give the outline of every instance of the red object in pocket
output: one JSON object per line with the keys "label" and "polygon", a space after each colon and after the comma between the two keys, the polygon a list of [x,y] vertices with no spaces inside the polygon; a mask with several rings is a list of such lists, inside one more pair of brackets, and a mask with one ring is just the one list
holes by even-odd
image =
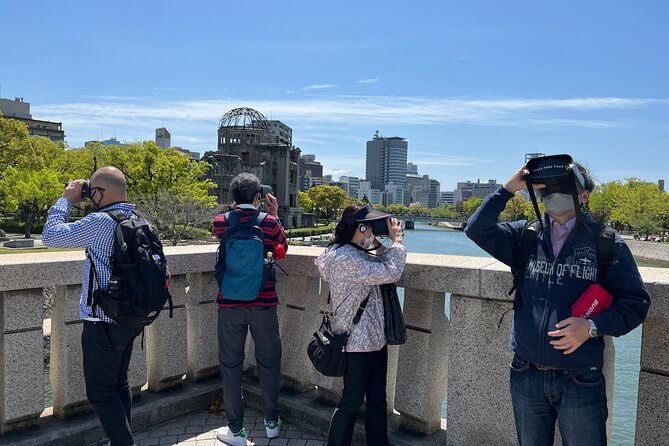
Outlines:
{"label": "red object in pocket", "polygon": [[286,257],[286,251],[283,245],[276,243],[278,244],[274,244],[274,246],[273,255],[276,260],[280,260]]}
{"label": "red object in pocket", "polygon": [[611,306],[612,298],[611,294],[609,293],[597,283],[592,283],[573,305],[571,308],[573,317],[590,318],[603,312]]}

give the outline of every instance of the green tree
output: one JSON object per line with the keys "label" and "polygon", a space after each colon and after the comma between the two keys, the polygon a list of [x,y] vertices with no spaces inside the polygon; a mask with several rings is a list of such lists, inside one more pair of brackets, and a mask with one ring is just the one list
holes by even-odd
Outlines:
{"label": "green tree", "polygon": [[669,197],[667,193],[660,190],[656,183],[644,182],[632,177],[615,192],[615,204],[610,214],[610,219],[615,222],[619,222],[639,231],[643,235],[648,236],[659,231],[662,226],[664,215],[669,213]]}
{"label": "green tree", "polygon": [[463,202],[463,208],[466,219],[467,218],[471,216],[481,204],[484,200],[480,198],[476,198],[472,197]]}
{"label": "green tree", "polygon": [[504,221],[509,222],[524,219],[532,220],[536,218],[531,202],[526,200],[521,194],[517,193],[508,201],[504,210],[500,216],[500,221]]}
{"label": "green tree", "polygon": [[328,219],[334,219],[335,213],[342,209],[348,198],[346,192],[342,189],[336,186],[321,185],[310,188],[307,192],[308,196],[313,201],[314,210],[317,214],[319,213]]}
{"label": "green tree", "polygon": [[314,204],[313,202],[307,193],[302,191],[299,191],[299,196],[298,198],[299,206],[303,208],[306,212],[310,213],[314,212]]}
{"label": "green tree", "polygon": [[362,202],[365,204],[369,204],[369,201],[366,195],[367,194],[363,195]]}
{"label": "green tree", "polygon": [[372,204],[372,209],[382,212],[386,212],[386,207],[381,204],[374,204],[373,206]]}
{"label": "green tree", "polygon": [[40,218],[44,216],[49,207],[55,202],[62,193],[63,189],[62,174],[56,170],[47,168],[37,169],[10,166],[5,169],[0,180],[0,195],[3,199],[0,203],[0,208],[6,212],[17,213],[19,218],[25,223],[25,238],[30,238],[32,226],[39,222]]}
{"label": "green tree", "polygon": [[391,204],[386,207],[386,212],[390,214],[397,215],[405,215],[409,213],[409,209],[408,207],[403,205],[404,204]]}

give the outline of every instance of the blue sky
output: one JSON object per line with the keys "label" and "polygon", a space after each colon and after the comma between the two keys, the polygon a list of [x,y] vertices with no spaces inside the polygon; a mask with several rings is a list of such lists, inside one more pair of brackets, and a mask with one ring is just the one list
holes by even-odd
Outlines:
{"label": "blue sky", "polygon": [[215,149],[219,117],[234,107],[249,106],[292,127],[295,144],[305,153],[315,153],[330,174],[364,176],[364,145],[377,128],[383,136],[405,136],[409,142],[409,160],[419,165],[419,172],[439,179],[443,190],[453,189],[457,181],[495,178],[502,182],[521,164],[526,152],[569,153],[589,166],[599,181],[635,177],[650,181],[669,177],[669,3],[665,1],[447,1],[261,1],[251,2],[203,1],[180,2],[134,1],[95,2],[89,1],[5,2],[0,9],[3,39],[0,73],[1,97],[21,96],[31,104],[34,118],[62,121],[70,147],[79,147],[87,140],[114,136],[123,141],[153,139],[153,130],[163,123],[172,132],[172,143],[199,152]]}

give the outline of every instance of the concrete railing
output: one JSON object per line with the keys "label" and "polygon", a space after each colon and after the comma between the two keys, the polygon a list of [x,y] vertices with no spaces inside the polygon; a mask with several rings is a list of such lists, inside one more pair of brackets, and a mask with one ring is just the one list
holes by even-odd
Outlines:
{"label": "concrete railing", "polygon": [[[515,444],[514,425],[508,389],[508,364],[512,356],[507,347],[511,316],[507,315],[498,328],[501,314],[512,306],[506,293],[512,280],[506,267],[488,258],[410,254],[405,272],[398,285],[404,288],[404,309],[409,341],[403,346],[390,348],[388,391],[389,406],[399,413],[403,426],[429,436],[442,428],[441,402],[448,393],[448,443],[454,445],[485,444]],[[39,423],[44,411],[43,370],[42,296],[44,287],[56,287],[55,307],[51,323],[51,381],[53,388],[53,418],[64,419],[87,408],[81,366],[81,324],[78,319],[83,252],[57,252],[53,253],[0,256],[0,429],[3,433]],[[138,338],[131,365],[131,385],[138,391],[159,394],[184,379],[194,381],[217,374],[215,282],[211,280],[216,247],[208,246],[167,248],[175,306],[173,319],[163,316],[146,330],[145,350],[140,350]],[[284,354],[282,368],[285,386],[301,392],[315,389],[317,397],[335,401],[343,386],[340,379],[324,378],[314,370],[305,354],[307,343],[320,322],[320,311],[326,308],[327,284],[321,282],[313,261],[323,248],[291,247],[289,257],[281,263],[291,276],[279,274],[278,291],[282,301],[279,312]],[[669,353],[669,269],[643,268],[642,274],[654,301],[643,331],[637,419],[636,443],[640,445],[660,445],[669,435]],[[612,385],[613,349],[607,351],[607,375]],[[446,293],[451,293],[450,321],[444,313]],[[249,340],[247,365],[254,366],[253,346]]]}

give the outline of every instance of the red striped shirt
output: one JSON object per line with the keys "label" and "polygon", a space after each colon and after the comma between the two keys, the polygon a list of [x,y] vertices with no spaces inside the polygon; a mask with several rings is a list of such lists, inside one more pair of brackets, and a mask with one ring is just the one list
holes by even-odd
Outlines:
{"label": "red striped shirt", "polygon": [[[274,281],[268,281],[255,300],[243,302],[227,299],[218,292],[217,301],[219,307],[240,307],[263,306],[274,306],[279,304],[279,300],[275,288]],[[275,245],[282,244],[287,253],[288,245],[283,228],[277,218],[268,214],[261,222],[260,227],[264,234],[264,244],[265,256],[269,251],[274,252]],[[218,214],[213,221],[212,233],[220,240],[225,230],[229,227],[229,223],[224,214]],[[254,209],[246,208],[238,208],[234,210],[241,222],[247,222],[257,217],[258,211]]]}

